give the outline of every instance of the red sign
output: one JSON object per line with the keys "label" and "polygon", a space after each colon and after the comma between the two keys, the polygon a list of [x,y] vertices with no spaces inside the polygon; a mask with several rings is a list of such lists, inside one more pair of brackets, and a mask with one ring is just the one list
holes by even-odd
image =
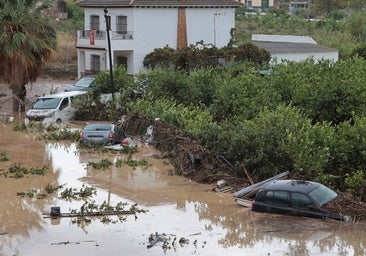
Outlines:
{"label": "red sign", "polygon": [[95,30],[91,30],[90,33],[90,44],[93,45],[95,44],[95,35],[96,31]]}

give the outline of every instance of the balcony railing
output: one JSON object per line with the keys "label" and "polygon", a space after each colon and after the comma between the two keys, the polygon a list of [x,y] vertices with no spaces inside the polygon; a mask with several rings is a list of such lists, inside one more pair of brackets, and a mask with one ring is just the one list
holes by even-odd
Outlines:
{"label": "balcony railing", "polygon": [[[133,38],[133,32],[131,31],[112,31],[111,36],[111,40],[132,40]],[[92,30],[80,30],[82,31],[78,31],[78,38],[81,39],[90,39],[91,33]],[[95,30],[94,39],[97,40],[106,40],[106,31]]]}
{"label": "balcony railing", "polygon": [[[95,32],[94,39],[97,40],[105,40],[106,38],[106,33],[105,31],[95,30]],[[91,34],[91,31],[93,30],[81,30],[83,31],[79,31],[79,39],[89,39]]]}

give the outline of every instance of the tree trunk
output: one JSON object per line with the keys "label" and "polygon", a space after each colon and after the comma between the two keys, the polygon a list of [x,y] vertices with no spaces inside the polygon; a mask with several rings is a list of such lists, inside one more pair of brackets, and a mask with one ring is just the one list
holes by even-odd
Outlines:
{"label": "tree trunk", "polygon": [[21,112],[25,111],[25,105],[26,89],[25,84],[20,85],[22,86],[12,85],[10,87],[12,91],[12,106],[13,112],[17,112],[21,111]]}

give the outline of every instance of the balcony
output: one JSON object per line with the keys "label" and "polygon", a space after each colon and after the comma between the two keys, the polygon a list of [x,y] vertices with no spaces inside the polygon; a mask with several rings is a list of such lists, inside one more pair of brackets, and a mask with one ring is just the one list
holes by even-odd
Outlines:
{"label": "balcony", "polygon": [[[107,46],[107,36],[106,31],[94,30],[92,33],[92,30],[78,30],[77,33],[77,47],[100,48],[106,48]],[[111,42],[112,46],[117,44],[120,45],[121,41],[127,42],[133,42],[130,40],[134,40],[134,36],[132,31],[111,31]],[[128,46],[131,43],[127,43]]]}

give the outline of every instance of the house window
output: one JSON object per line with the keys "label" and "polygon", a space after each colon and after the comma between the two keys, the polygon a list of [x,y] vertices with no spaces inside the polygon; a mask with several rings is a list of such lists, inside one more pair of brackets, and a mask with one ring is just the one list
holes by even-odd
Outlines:
{"label": "house window", "polygon": [[97,30],[97,32],[100,28],[100,25],[99,16],[95,15],[91,15],[90,18],[90,30]]}
{"label": "house window", "polygon": [[91,70],[95,72],[99,72],[100,70],[100,56],[98,55],[91,55]]}
{"label": "house window", "polygon": [[127,16],[117,16],[116,23],[117,21],[116,27],[117,33],[120,34],[127,34]]}
{"label": "house window", "polygon": [[117,67],[122,66],[126,69],[127,69],[127,58],[122,56],[117,56],[116,59],[116,63]]}
{"label": "house window", "polygon": [[263,9],[267,10],[269,7],[269,0],[262,0],[261,5],[262,9]]}

